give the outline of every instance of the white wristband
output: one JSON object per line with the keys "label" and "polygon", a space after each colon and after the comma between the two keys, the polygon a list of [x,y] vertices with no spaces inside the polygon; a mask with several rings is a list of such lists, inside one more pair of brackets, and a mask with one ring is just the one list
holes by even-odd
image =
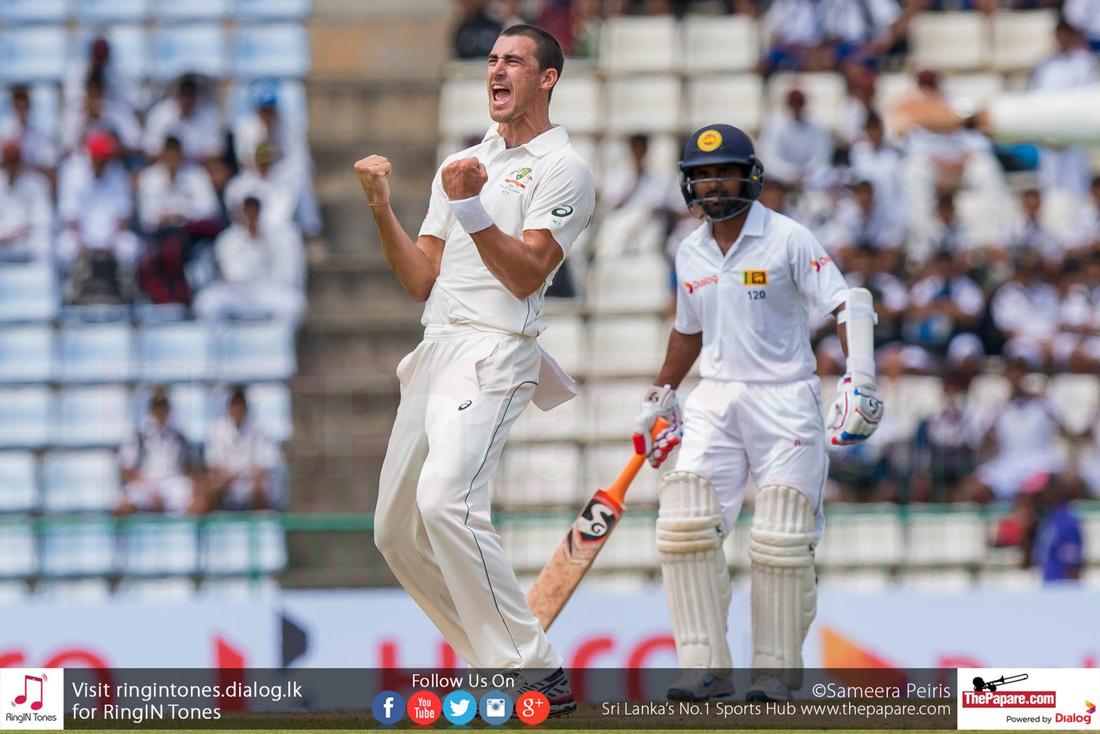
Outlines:
{"label": "white wristband", "polygon": [[456,218],[465,231],[470,235],[493,226],[494,222],[482,205],[479,194],[466,199],[450,201],[451,208]]}
{"label": "white wristband", "polygon": [[874,359],[870,358],[851,355],[847,359],[847,371],[849,375],[859,374],[864,375],[874,380],[876,376],[876,365]]}

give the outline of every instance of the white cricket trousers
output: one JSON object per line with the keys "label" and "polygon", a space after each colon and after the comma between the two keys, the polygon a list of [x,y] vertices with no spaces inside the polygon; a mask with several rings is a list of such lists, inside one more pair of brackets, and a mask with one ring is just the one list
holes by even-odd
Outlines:
{"label": "white cricket trousers", "polygon": [[816,535],[820,538],[824,522],[822,503],[828,468],[824,423],[818,378],[812,378],[786,383],[760,383],[702,380],[689,396],[683,410],[684,433],[675,470],[691,472],[706,478],[714,486],[721,506],[723,530],[727,536],[739,515],[750,474],[758,488],[771,484],[793,486],[804,493],[816,509]]}
{"label": "white cricket trousers", "polygon": [[538,380],[541,358],[536,339],[462,326],[427,326],[423,342],[397,366],[402,397],[381,473],[375,521],[375,541],[397,579],[433,622],[453,648],[471,667],[493,669],[515,667],[557,669],[562,663],[530,610],[491,520],[489,487],[511,426],[530,401]]}

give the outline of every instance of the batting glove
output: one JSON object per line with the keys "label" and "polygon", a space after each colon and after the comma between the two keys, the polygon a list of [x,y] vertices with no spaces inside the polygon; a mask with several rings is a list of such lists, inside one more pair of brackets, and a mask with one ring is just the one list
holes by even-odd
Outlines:
{"label": "batting glove", "polygon": [[884,406],[881,398],[874,385],[855,385],[850,376],[845,376],[838,382],[838,396],[829,413],[827,424],[831,444],[836,445],[853,445],[864,441],[872,435],[878,427],[884,414]]}
{"label": "batting glove", "polygon": [[[654,386],[645,396],[637,422],[637,427],[633,437],[636,454],[647,456],[649,463],[657,469],[680,443],[683,436],[681,411],[675,391],[668,384],[662,387]],[[653,427],[659,417],[669,424],[655,436],[652,435]]]}

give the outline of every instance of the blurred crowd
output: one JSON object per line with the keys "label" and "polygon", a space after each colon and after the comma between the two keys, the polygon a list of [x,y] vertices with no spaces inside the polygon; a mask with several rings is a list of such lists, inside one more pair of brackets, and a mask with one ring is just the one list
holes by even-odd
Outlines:
{"label": "blurred crowd", "polygon": [[[880,376],[888,406],[886,423],[867,445],[833,453],[829,498],[850,501],[1006,503],[1014,508],[998,535],[999,545],[1021,545],[1038,566],[1059,566],[1049,574],[1073,575],[1051,558],[1070,558],[1080,551],[1080,530],[1065,502],[1087,496],[1100,497],[1100,414],[1083,427],[1069,422],[1047,392],[1051,377],[1100,373],[1100,178],[1086,147],[1001,146],[974,129],[945,133],[893,124],[895,106],[922,99],[951,101],[942,73],[930,68],[914,72],[912,90],[881,105],[877,87],[881,72],[913,67],[906,63],[908,22],[917,11],[1050,8],[1059,11],[1052,52],[1030,71],[1026,84],[1033,89],[1066,89],[1100,82],[1100,2],[1024,2],[896,0],[646,1],[464,0],[454,42],[457,57],[483,57],[500,27],[523,21],[545,24],[573,56],[592,56],[601,21],[619,13],[745,12],[758,17],[767,34],[758,72],[831,70],[843,73],[847,91],[834,126],[815,118],[811,88],[784,91],[780,110],[766,117],[755,141],[766,172],[762,203],[810,227],[852,285],[871,289],[879,316],[876,335]],[[685,209],[674,173],[653,164],[651,137],[640,134],[628,138],[631,165],[619,167],[603,179],[596,247],[604,249],[607,235],[632,240],[649,225],[661,228],[670,264],[680,239],[699,224]],[[845,361],[832,326],[821,320],[813,337],[821,376],[843,374]],[[914,378],[938,381],[934,412],[913,405],[923,397],[905,392]],[[995,400],[983,399],[974,383],[993,374],[1008,393]]]}
{"label": "blurred crowd", "polygon": [[534,23],[550,30],[562,45],[566,55],[581,58],[595,56],[601,22],[616,15],[645,15],[702,13],[717,14],[735,13],[760,18],[768,34],[768,49],[761,61],[761,69],[831,70],[851,61],[873,64],[903,57],[907,49],[906,36],[910,19],[919,12],[969,10],[992,14],[999,8],[1018,10],[1056,8],[1087,37],[1094,50],[1100,49],[1100,8],[1094,0],[456,0],[461,15],[453,37],[456,58],[479,59],[487,55],[498,33],[506,26],[523,22]]}
{"label": "blurred crowd", "polygon": [[204,319],[273,317],[296,323],[304,309],[305,242],[320,243],[321,225],[312,184],[312,165],[305,134],[282,112],[276,82],[256,82],[251,89],[250,109],[237,119],[230,119],[213,80],[186,73],[164,88],[147,87],[127,77],[113,61],[109,42],[102,36],[91,41],[86,56],[73,64],[62,86],[60,121],[48,129],[35,106],[36,88],[15,82],[2,91],[10,100],[7,114],[0,116],[0,263],[41,263],[57,270],[65,303],[76,305],[144,303],[179,306]]}
{"label": "blurred crowd", "polygon": [[122,482],[122,498],[115,511],[122,516],[136,512],[190,513],[199,514],[213,511],[258,510],[273,509],[281,506],[284,487],[276,475],[282,464],[281,450],[252,423],[244,386],[234,386],[229,389],[225,412],[215,423],[200,453],[174,425],[168,391],[163,386],[150,389],[146,415],[140,426],[119,448],[118,458]]}

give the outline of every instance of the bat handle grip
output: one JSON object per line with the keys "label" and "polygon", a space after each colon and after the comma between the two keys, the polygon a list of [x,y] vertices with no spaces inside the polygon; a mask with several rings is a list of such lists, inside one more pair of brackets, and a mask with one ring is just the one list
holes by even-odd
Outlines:
{"label": "bat handle grip", "polygon": [[[624,500],[626,492],[635,477],[645,462],[645,455],[635,452],[617,478],[604,492],[621,505]],[[655,439],[658,434],[668,426],[667,421],[658,417],[650,433],[651,438]]]}

